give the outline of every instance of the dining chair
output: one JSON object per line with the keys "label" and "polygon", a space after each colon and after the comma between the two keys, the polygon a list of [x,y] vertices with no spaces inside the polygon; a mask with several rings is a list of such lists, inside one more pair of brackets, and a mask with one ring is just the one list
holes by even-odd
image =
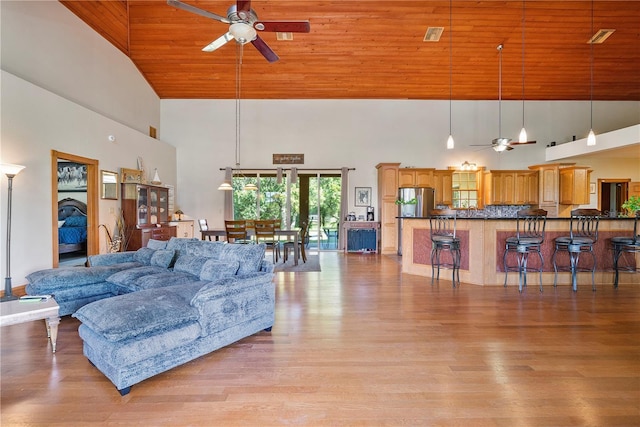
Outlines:
{"label": "dining chair", "polygon": [[305,248],[306,244],[305,243],[307,238],[308,232],[308,225],[306,222],[302,222],[299,234],[299,240],[295,242],[293,241],[288,241],[284,243],[283,248],[283,261],[287,263],[289,248],[293,251],[295,250],[295,245],[298,245],[299,252],[303,262],[306,263],[307,259]]}
{"label": "dining chair", "polygon": [[[430,259],[432,268],[432,285],[435,277],[439,282],[440,267],[452,268],[452,279],[453,287],[460,284],[459,273],[461,255],[460,250],[460,240],[456,235],[456,211],[449,209],[438,209],[430,211],[430,234],[432,245],[431,255]],[[449,253],[449,260],[442,260],[442,253]]]}
{"label": "dining chair", "polygon": [[227,241],[230,243],[243,243],[241,244],[252,243],[248,236],[245,220],[225,220],[225,228]]}
{"label": "dining chair", "polygon": [[625,253],[629,253],[636,254],[640,253],[640,231],[638,228],[638,223],[640,216],[640,209],[635,214],[634,226],[632,235],[611,237],[611,242],[613,251],[614,271],[614,287],[618,288],[619,271],[634,272],[640,271],[637,264],[637,257],[631,257],[624,266],[620,266],[620,260]]}
{"label": "dining chair", "polygon": [[254,223],[256,243],[264,243],[272,250],[274,263],[276,263],[280,256],[280,243],[275,234],[275,230],[276,220],[255,220]]}
{"label": "dining chair", "polygon": [[[594,247],[598,239],[598,228],[600,215],[600,211],[596,209],[576,209],[571,212],[569,236],[558,236],[555,240],[555,249],[552,257],[552,261],[554,269],[554,287],[557,286],[557,279],[558,271],[570,271],[573,292],[577,292],[577,273],[590,271],[592,278],[592,290],[596,291],[595,282],[596,258],[594,251]],[[590,253],[592,260],[592,266],[589,268],[579,266],[580,255],[583,253]],[[563,252],[567,252],[569,256],[569,266],[558,266],[557,261],[557,254]]]}
{"label": "dining chair", "polygon": [[[545,238],[545,232],[547,211],[540,209],[525,209],[517,212],[516,225],[516,236],[507,237],[503,259],[505,275],[504,287],[507,287],[507,276],[509,271],[519,272],[518,285],[519,293],[527,285],[526,272],[538,272],[540,277],[539,282],[540,292],[543,292],[542,281],[542,276],[544,261],[541,248]],[[530,254],[536,254],[539,260],[539,267],[532,267],[528,265],[528,258]],[[517,265],[508,266],[507,261],[508,253],[515,253],[517,261]]]}

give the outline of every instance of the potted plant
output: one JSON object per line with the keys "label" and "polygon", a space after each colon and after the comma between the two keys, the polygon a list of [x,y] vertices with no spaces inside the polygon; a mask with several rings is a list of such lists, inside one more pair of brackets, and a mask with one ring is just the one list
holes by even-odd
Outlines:
{"label": "potted plant", "polygon": [[621,207],[627,211],[627,216],[635,216],[635,214],[639,209],[640,211],[640,196],[631,196],[630,198],[621,205]]}

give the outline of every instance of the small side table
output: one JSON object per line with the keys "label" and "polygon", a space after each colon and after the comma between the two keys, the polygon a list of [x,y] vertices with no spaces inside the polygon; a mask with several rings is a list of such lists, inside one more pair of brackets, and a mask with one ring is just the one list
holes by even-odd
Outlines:
{"label": "small side table", "polygon": [[6,326],[38,320],[45,319],[47,328],[47,336],[51,341],[53,353],[56,353],[56,346],[58,327],[60,321],[59,312],[59,305],[52,297],[46,301],[32,302],[22,302],[18,300],[7,301],[0,303],[0,327]]}

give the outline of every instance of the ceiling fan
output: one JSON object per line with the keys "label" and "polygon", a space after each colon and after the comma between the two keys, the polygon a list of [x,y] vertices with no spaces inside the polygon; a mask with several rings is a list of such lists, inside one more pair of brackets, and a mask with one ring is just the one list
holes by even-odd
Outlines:
{"label": "ceiling fan", "polygon": [[[498,133],[499,137],[492,140],[491,146],[496,152],[500,152],[513,150],[514,146],[518,145],[535,144],[537,141],[513,141],[509,138],[502,137],[501,130],[501,104],[502,96],[501,98],[502,86],[502,53],[503,45],[501,44],[496,47],[499,53],[499,128]],[[488,146],[486,145],[474,145],[477,146]]]}
{"label": "ceiling fan", "polygon": [[279,59],[278,55],[259,37],[258,32],[278,32],[291,33],[295,32],[306,33],[310,32],[310,21],[261,21],[251,6],[251,0],[238,0],[228,8],[226,17],[221,16],[177,0],[167,0],[167,4],[174,7],[228,24],[230,30],[206,46],[202,50],[206,52],[211,52],[226,44],[231,39],[243,45],[250,42],[269,62],[274,62]]}

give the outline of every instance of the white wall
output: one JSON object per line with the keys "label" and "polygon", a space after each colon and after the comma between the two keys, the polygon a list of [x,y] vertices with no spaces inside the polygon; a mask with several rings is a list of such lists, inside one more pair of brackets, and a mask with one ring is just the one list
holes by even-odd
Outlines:
{"label": "white wall", "polygon": [[[383,162],[399,162],[404,166],[444,168],[458,166],[466,160],[491,169],[526,169],[528,165],[545,163],[545,147],[552,141],[559,143],[586,136],[590,127],[589,102],[526,102],[526,125],[530,140],[537,140],[537,144],[521,146],[509,152],[497,153],[488,147],[476,147],[471,144],[488,144],[498,136],[498,101],[453,101],[453,133],[457,148],[450,151],[444,149],[449,130],[449,101],[381,100],[241,100],[241,166],[245,168],[272,168],[272,153],[304,153],[306,163],[300,168],[338,168],[345,166],[357,168],[350,175],[349,195],[353,199],[353,186],[373,187],[373,201],[377,199],[375,164]],[[194,218],[207,218],[211,226],[221,226],[223,219],[223,193],[216,188],[225,176],[220,167],[234,166],[235,130],[235,100],[161,100],[162,139],[177,147],[178,175],[177,199],[182,211]],[[595,102],[594,107],[594,126],[599,133],[639,123],[640,102]],[[522,102],[503,102],[502,136],[517,139],[522,123]],[[617,167],[617,176],[626,177],[637,172]],[[355,208],[351,199],[349,209],[364,215],[364,208]],[[637,160],[628,167],[639,169]]]}
{"label": "white wall", "polygon": [[[99,160],[99,168],[116,171],[121,167],[135,168],[137,157],[142,156],[148,170],[158,169],[164,183],[175,185],[176,174],[175,147],[146,136],[150,125],[159,128],[159,99],[129,59],[56,1],[0,1],[1,84],[0,115],[0,161],[25,165],[26,169],[14,179],[11,251],[11,274],[14,286],[24,285],[27,273],[52,266],[51,207],[55,195],[51,195],[51,149]],[[5,262],[7,179],[2,175],[0,183],[0,236],[2,259],[0,272],[3,278],[6,274]],[[99,204],[99,223],[113,224],[114,218],[109,212],[110,208],[117,210],[119,202],[101,200]],[[109,134],[118,138],[114,144],[107,140]]]}
{"label": "white wall", "polygon": [[1,0],[0,7],[1,64],[2,69],[87,108],[99,114],[124,124],[148,135],[150,125],[158,129],[160,125],[158,97],[129,58],[57,1],[13,1]]}

